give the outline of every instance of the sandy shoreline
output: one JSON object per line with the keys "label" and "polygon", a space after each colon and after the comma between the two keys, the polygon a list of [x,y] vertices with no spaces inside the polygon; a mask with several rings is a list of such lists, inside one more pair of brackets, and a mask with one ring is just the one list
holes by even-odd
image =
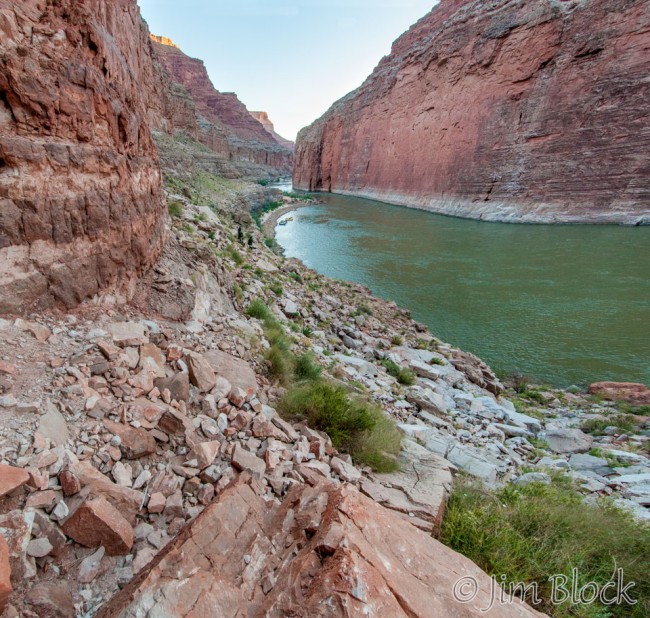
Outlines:
{"label": "sandy shoreline", "polygon": [[264,214],[262,218],[262,229],[263,233],[266,237],[273,238],[275,237],[275,229],[279,220],[285,215],[298,209],[307,206],[313,205],[320,202],[310,201],[301,201],[299,202],[291,203],[270,212]]}

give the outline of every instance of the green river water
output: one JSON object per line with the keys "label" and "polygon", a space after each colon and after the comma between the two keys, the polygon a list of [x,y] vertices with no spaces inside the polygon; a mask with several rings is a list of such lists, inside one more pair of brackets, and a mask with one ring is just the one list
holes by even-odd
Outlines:
{"label": "green river water", "polygon": [[317,196],[327,204],[304,207],[290,215],[294,220],[277,228],[277,238],[287,256],[301,259],[306,265],[328,276],[366,284],[374,293],[411,310],[414,318],[428,325],[435,336],[484,358],[495,370],[522,374],[560,387],[602,380],[650,382],[650,227],[524,225],[492,223],[447,217],[362,199],[326,194]]}

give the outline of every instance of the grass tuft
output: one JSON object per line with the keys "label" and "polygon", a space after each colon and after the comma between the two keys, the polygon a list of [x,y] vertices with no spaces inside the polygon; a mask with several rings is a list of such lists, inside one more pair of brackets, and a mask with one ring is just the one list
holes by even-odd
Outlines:
{"label": "grass tuft", "polygon": [[397,460],[401,444],[401,435],[391,419],[385,416],[380,408],[364,400],[350,398],[344,388],[320,381],[291,389],[280,402],[279,409],[285,418],[292,421],[305,421],[310,427],[323,431],[329,435],[335,448],[350,454],[355,461],[363,465],[368,465],[378,472],[394,471],[398,467]]}
{"label": "grass tuft", "polygon": [[[441,528],[441,541],[473,560],[491,575],[498,577],[505,576],[508,583],[537,583],[541,604],[535,607],[555,618],[600,618],[609,617],[644,618],[650,615],[650,527],[638,524],[630,515],[605,501],[589,505],[566,479],[556,477],[551,485],[533,484],[523,487],[508,486],[494,493],[468,481],[457,484],[448,503],[446,515]],[[571,582],[573,568],[579,569],[579,587],[593,580],[601,587],[611,580],[616,568],[623,568],[625,582],[636,582],[630,593],[639,602],[635,605],[623,604],[607,607],[599,602],[572,606],[570,602],[554,605],[551,598],[552,582],[548,578],[553,575],[566,575]]]}

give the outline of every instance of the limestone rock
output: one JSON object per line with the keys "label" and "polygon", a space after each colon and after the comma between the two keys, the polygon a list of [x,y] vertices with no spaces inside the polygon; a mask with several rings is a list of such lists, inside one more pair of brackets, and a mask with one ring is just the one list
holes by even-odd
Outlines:
{"label": "limestone rock", "polygon": [[224,352],[217,350],[211,350],[204,355],[218,376],[225,378],[233,387],[242,389],[243,391],[255,393],[258,388],[255,373],[248,363]]}
{"label": "limestone rock", "polygon": [[245,471],[250,473],[257,478],[261,478],[264,474],[266,470],[266,463],[254,454],[246,450],[237,443],[233,452],[232,463],[235,468],[241,471]]}
{"label": "limestone rock", "polygon": [[591,447],[593,440],[590,436],[578,429],[555,429],[546,431],[543,435],[543,439],[547,442],[551,451],[561,454],[570,453],[580,453],[588,451]]}

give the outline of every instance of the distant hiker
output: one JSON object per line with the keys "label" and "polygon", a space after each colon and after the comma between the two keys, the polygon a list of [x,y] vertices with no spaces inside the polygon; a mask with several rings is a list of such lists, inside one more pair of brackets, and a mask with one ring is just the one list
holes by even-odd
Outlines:
{"label": "distant hiker", "polygon": [[241,245],[244,245],[244,237],[241,226],[239,226],[238,229],[238,240]]}
{"label": "distant hiker", "polygon": [[248,243],[249,249],[252,249],[253,247],[253,237],[254,236],[250,235],[248,237]]}

